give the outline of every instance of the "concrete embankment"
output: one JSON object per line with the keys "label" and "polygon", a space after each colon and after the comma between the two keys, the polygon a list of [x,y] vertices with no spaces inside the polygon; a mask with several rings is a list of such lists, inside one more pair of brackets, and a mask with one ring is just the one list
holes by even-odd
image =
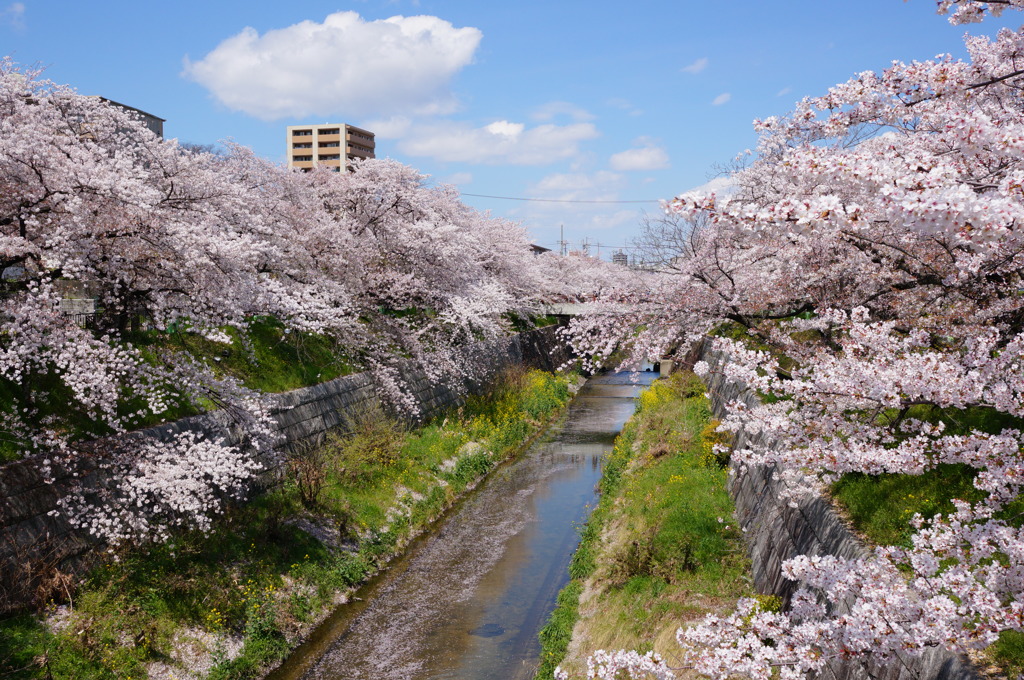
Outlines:
{"label": "concrete embankment", "polygon": [[[745,532],[752,565],[754,584],[758,592],[775,595],[787,603],[797,585],[783,576],[781,570],[782,563],[799,555],[832,555],[847,558],[861,557],[867,554],[866,546],[845,526],[827,499],[819,497],[801,497],[793,508],[784,496],[783,482],[776,478],[774,466],[751,466],[744,471],[734,467],[729,489],[736,505],[736,518]],[[830,660],[821,677],[839,680],[973,680],[980,676],[963,658],[944,650],[932,649],[919,656],[906,656],[887,662],[863,662],[839,659]],[[689,365],[701,360],[709,364],[712,375],[706,380],[713,411],[717,417],[724,416],[727,403],[739,401],[751,407],[758,403],[758,396],[743,384],[728,380],[722,369],[730,360],[726,353],[713,349],[710,342],[704,341],[690,354]],[[733,448],[741,448],[756,442],[761,444],[763,435],[740,432],[733,442]]]}
{"label": "concrete embankment", "polygon": [[[91,447],[96,453],[77,457],[66,464],[55,464],[46,472],[35,457],[0,466],[0,614],[22,606],[34,596],[38,573],[55,569],[64,574],[81,574],[99,546],[88,535],[70,525],[59,513],[58,501],[76,489],[102,486],[105,480],[101,440]],[[315,439],[381,400],[378,389],[369,373],[357,373],[310,387],[267,396],[267,407],[273,418],[281,449],[287,449]],[[555,335],[555,327],[548,327],[476,346],[468,359],[489,367],[493,374],[508,366],[523,365],[552,370],[570,359],[567,350]],[[165,441],[183,432],[192,432],[204,438],[236,445],[245,442],[245,432],[238,431],[224,413],[213,412],[129,433],[126,437]],[[446,386],[433,384],[421,368],[410,363],[401,367],[399,371],[426,419],[459,404],[459,393]],[[267,460],[267,479],[277,479],[282,459]],[[471,394],[485,387],[485,383],[467,384]]]}

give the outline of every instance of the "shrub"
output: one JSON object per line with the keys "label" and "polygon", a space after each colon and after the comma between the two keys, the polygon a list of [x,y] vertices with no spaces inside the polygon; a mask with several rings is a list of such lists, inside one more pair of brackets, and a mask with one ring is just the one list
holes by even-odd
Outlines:
{"label": "shrub", "polygon": [[325,481],[329,459],[327,447],[317,446],[300,446],[292,453],[287,462],[287,474],[289,479],[295,486],[298,492],[301,503],[308,510],[314,510],[319,507]]}
{"label": "shrub", "polygon": [[379,406],[362,411],[346,423],[349,434],[329,436],[324,447],[326,456],[339,480],[350,483],[363,483],[371,481],[393,465],[399,458],[405,439],[405,430],[399,422],[385,414]]}

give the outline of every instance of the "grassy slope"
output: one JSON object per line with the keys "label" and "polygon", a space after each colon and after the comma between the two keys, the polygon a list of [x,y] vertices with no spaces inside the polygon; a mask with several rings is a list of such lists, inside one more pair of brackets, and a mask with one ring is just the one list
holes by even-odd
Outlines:
{"label": "grassy slope", "polygon": [[266,392],[282,392],[323,382],[351,372],[351,366],[337,354],[335,343],[327,336],[305,333],[287,332],[280,322],[268,317],[253,320],[247,333],[243,335],[234,329],[227,329],[232,341],[231,346],[208,340],[198,335],[189,333],[158,334],[154,333],[139,339],[138,345],[144,347],[158,347],[170,350],[187,350],[213,367],[218,374],[234,376],[248,387]]}
{"label": "grassy slope", "polygon": [[[952,498],[975,502],[981,499],[981,494],[973,487],[975,472],[965,465],[941,465],[921,475],[884,474],[875,476],[860,474],[847,474],[831,488],[832,496],[857,531],[870,542],[879,545],[909,545],[912,528],[908,522],[916,512],[927,518],[954,511]],[[948,434],[963,434],[974,430],[996,434],[1005,428],[1024,429],[1024,421],[988,408],[974,407],[967,409],[940,409],[927,406],[915,406],[904,415],[933,423],[943,422]],[[995,643],[976,659],[990,671],[1010,677],[1024,676],[1024,633],[1006,630]],[[756,339],[736,324],[724,324],[713,334],[742,341],[749,347],[774,352],[784,370],[790,368],[794,362]],[[1018,499],[1001,513],[1001,517],[1019,528],[1024,523],[1024,499]],[[898,416],[895,410],[880,416],[892,419]],[[813,340],[813,332],[806,332],[808,340]],[[772,397],[761,396],[768,402]]]}
{"label": "grassy slope", "polygon": [[573,677],[585,677],[587,655],[598,649],[655,650],[671,662],[676,654],[675,632],[679,626],[701,619],[705,613],[730,609],[738,597],[750,595],[749,567],[741,537],[732,519],[733,506],[725,488],[727,470],[710,448],[716,438],[703,388],[693,375],[676,374],[668,381],[659,381],[642,395],[639,409],[616,442],[601,483],[602,498],[582,533],[582,541],[569,570],[573,580],[560,595],[558,607],[541,633],[542,661],[537,678],[551,678],[556,665],[568,670]]}
{"label": "grassy slope", "polygon": [[[964,465],[941,465],[921,475],[887,474],[872,476],[861,474],[846,475],[831,488],[833,497],[859,533],[873,544],[909,546],[912,529],[909,523],[914,514],[919,513],[926,518],[955,511],[952,498],[978,502],[982,495],[973,485],[975,470]],[[1021,423],[987,409],[947,410],[920,407],[908,415],[933,422],[943,422],[951,434],[959,434],[973,430],[998,432],[1004,427],[1022,427]],[[1024,673],[1024,634],[1007,630],[1000,635],[1000,639],[975,660],[997,672],[1013,678]],[[1020,526],[1024,515],[1024,499],[1018,499],[999,515],[1015,526]]]}
{"label": "grassy slope", "polygon": [[[351,372],[352,367],[344,358],[336,354],[335,342],[325,336],[303,333],[288,333],[280,323],[270,318],[254,319],[245,335],[234,329],[227,329],[232,341],[230,345],[209,340],[193,333],[148,331],[137,334],[130,339],[147,359],[156,362],[159,353],[186,351],[209,366],[217,376],[233,376],[248,387],[266,392],[281,392],[322,382]],[[68,419],[77,437],[87,438],[109,434],[109,430],[96,422],[85,412],[77,412],[71,405],[75,403],[70,391],[64,383],[51,375],[26,378],[38,394],[47,396],[37,404],[40,419],[57,412]],[[196,414],[197,408],[180,400],[159,416],[151,416],[139,423],[139,428]],[[0,410],[11,410],[27,385],[0,378]],[[0,463],[21,458],[20,447],[16,442],[0,440]],[[127,399],[122,412],[134,412],[143,405]]]}
{"label": "grassy slope", "polygon": [[[73,679],[144,678],[154,662],[175,666],[177,653],[193,638],[195,647],[213,652],[211,678],[251,678],[284,655],[345,590],[367,578],[437,516],[472,483],[502,459],[511,455],[569,400],[568,378],[533,371],[510,376],[489,398],[472,398],[459,414],[415,432],[393,434],[400,440],[393,451],[380,444],[380,431],[373,446],[354,447],[336,440],[317,459],[326,470],[319,502],[304,507],[293,477],[284,487],[230,511],[212,533],[179,535],[167,544],[125,554],[94,571],[74,598],[70,615],[62,608],[63,626],[44,625],[38,616],[26,615],[0,621],[0,677]],[[297,517],[337,530],[350,539],[344,549],[332,549],[292,523]],[[242,644],[241,654],[228,659],[231,644]],[[495,454],[463,445],[475,441]]]}

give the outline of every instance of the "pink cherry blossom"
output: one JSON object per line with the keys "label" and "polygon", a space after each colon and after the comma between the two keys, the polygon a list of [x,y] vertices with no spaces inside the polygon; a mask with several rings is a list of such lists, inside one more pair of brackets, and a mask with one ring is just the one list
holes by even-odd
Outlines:
{"label": "pink cherry blossom", "polygon": [[[910,546],[873,548],[862,557],[802,556],[783,564],[784,574],[800,585],[789,612],[762,612],[752,600],[727,617],[712,617],[679,635],[689,666],[711,677],[804,677],[834,658],[912,656],[934,647],[959,652],[987,647],[1004,630],[1024,630],[1024,531],[1003,516],[1024,486],[1024,427],[1024,252],[1024,109],[1020,104],[1024,31],[1001,30],[995,38],[967,37],[968,61],[944,56],[859,74],[822,95],[800,101],[791,115],[755,122],[761,138],[754,161],[730,177],[735,190],[727,195],[681,194],[666,209],[693,223],[674,260],[658,278],[609,293],[608,307],[573,323],[566,336],[598,363],[625,346],[635,361],[683,348],[728,320],[765,350],[744,341],[716,337],[713,348],[729,357],[723,376],[772,397],[755,404],[728,403],[721,429],[753,435],[731,455],[737,473],[757,465],[773,465],[794,506],[847,473],[919,475],[949,463],[971,467],[976,497],[956,500],[954,513],[912,518]],[[938,2],[956,24],[1023,7],[1024,3]],[[967,411],[988,413],[1001,426],[952,428],[927,415],[938,410],[963,421]],[[712,365],[703,360],[694,369],[707,377]],[[626,655],[620,667],[633,677],[644,677],[631,669]]]}
{"label": "pink cherry blossom", "polygon": [[[89,490],[64,506],[69,518],[111,541],[166,536],[166,527],[189,522],[203,529],[227,499],[240,495],[259,468],[254,459],[273,446],[260,395],[216,373],[215,363],[180,351],[144,349],[133,344],[143,326],[154,332],[195,333],[215,342],[228,342],[227,328],[245,331],[254,318],[270,316],[282,322],[286,332],[322,333],[335,341],[338,354],[375,375],[382,394],[398,409],[417,409],[396,369],[405,361],[419,362],[432,380],[458,390],[491,368],[480,345],[509,334],[514,319],[528,319],[562,295],[588,295],[600,279],[555,256],[535,257],[521,226],[480,213],[461,203],[453,187],[434,187],[416,170],[390,160],[357,162],[353,172],[300,174],[258,158],[251,150],[229,143],[222,154],[197,152],[153,135],[127,111],[53,83],[5,58],[0,65],[0,378],[16,403],[0,417],[2,433],[25,453],[51,461],[81,455],[78,439],[122,434],[184,402],[204,409],[213,404],[249,433],[252,445],[246,450],[186,437],[168,445],[125,446],[113,461],[118,477],[101,500]],[[60,310],[65,297],[93,299],[97,311],[86,328]],[[53,391],[62,395],[59,409],[45,403]]]}

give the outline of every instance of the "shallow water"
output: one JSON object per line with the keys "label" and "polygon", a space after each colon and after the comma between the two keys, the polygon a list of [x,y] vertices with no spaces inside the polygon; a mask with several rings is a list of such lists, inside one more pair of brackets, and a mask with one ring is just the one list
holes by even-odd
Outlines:
{"label": "shallow water", "polygon": [[627,374],[604,374],[589,380],[571,405],[565,418],[516,460],[496,470],[429,534],[356,594],[360,601],[341,607],[270,679],[275,680],[302,680],[531,679],[536,669],[540,650],[537,634],[554,607],[557,593],[568,581],[567,565],[578,542],[577,526],[585,519],[596,498],[595,487],[601,476],[603,458],[611,449],[615,437],[634,410],[637,393],[657,377],[655,373]]}

